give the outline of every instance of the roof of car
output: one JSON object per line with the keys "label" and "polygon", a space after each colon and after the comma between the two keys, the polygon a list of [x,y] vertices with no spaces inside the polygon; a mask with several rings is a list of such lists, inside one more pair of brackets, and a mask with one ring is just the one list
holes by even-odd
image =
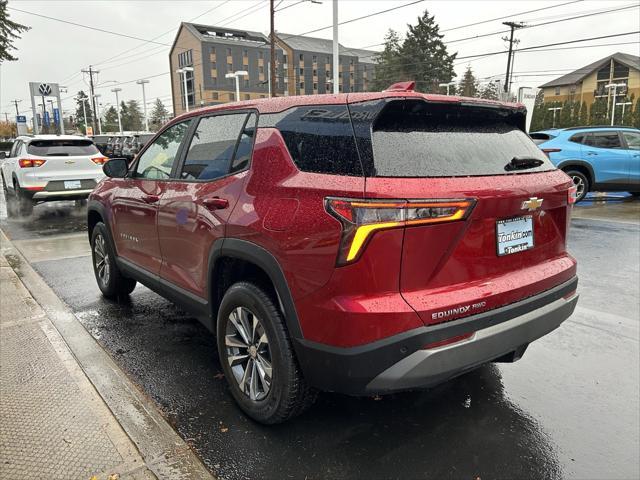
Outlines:
{"label": "roof of car", "polygon": [[524,105],[519,103],[512,103],[468,97],[449,96],[437,94],[426,94],[413,91],[384,91],[382,92],[374,92],[339,94],[302,95],[296,96],[285,96],[273,98],[247,100],[238,102],[232,102],[196,109],[178,116],[174,118],[172,123],[191,117],[211,112],[247,109],[256,109],[260,113],[278,113],[297,106],[334,105],[363,102],[386,98],[408,98],[423,99],[430,102],[439,103],[453,103],[470,104],[495,108],[500,108],[524,110]]}

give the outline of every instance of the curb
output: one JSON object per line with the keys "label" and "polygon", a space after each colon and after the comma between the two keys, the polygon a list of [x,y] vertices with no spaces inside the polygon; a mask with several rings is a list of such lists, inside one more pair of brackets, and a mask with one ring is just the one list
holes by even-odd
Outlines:
{"label": "curb", "polygon": [[53,291],[13,245],[0,228],[1,252],[29,292],[45,312],[68,346],[80,367],[126,433],[138,449],[148,468],[160,479],[203,480],[215,478],[185,442],[159,413],[155,404],[140,392],[113,360],[84,327],[71,310]]}

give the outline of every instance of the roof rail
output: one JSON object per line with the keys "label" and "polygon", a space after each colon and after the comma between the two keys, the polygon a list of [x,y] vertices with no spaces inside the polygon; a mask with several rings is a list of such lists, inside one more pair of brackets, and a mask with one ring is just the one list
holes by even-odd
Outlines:
{"label": "roof rail", "polygon": [[415,90],[415,86],[416,82],[414,81],[406,81],[404,82],[398,82],[391,85],[383,91],[387,92],[411,92]]}
{"label": "roof rail", "polygon": [[587,125],[585,126],[577,126],[564,128],[564,130],[568,130],[566,131],[573,130],[585,129],[598,128],[621,128],[638,129],[638,127],[623,125]]}

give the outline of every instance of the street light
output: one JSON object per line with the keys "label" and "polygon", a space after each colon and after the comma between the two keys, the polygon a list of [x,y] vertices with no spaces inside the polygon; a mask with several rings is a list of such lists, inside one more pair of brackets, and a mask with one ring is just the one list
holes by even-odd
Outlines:
{"label": "street light", "polygon": [[603,87],[609,89],[613,88],[613,103],[611,119],[611,126],[615,125],[614,124],[615,114],[615,110],[617,94],[617,88],[620,87],[626,87],[627,85],[623,83],[617,83],[619,84],[610,83],[612,84],[607,84]]}
{"label": "street light", "polygon": [[145,132],[148,132],[149,130],[147,111],[146,99],[145,90],[145,84],[150,82],[146,79],[142,79],[137,81],[136,82],[136,83],[142,86],[143,102],[143,109],[145,124]]}
{"label": "street light", "polygon": [[224,78],[235,78],[236,100],[237,101],[239,101],[240,97],[240,91],[239,80],[241,76],[247,76],[249,75],[247,71],[245,71],[239,70],[241,71],[236,71],[232,73],[227,73]]}
{"label": "street light", "polygon": [[120,134],[123,135],[123,131],[122,127],[120,111],[120,106],[118,94],[122,89],[120,88],[115,88],[110,91],[116,94],[116,109],[117,115]]}
{"label": "street light", "polygon": [[101,123],[99,103],[98,98],[101,97],[101,94],[94,94],[93,97],[95,99],[96,111],[95,113],[97,118],[98,124],[98,134],[102,133]]}
{"label": "street light", "polygon": [[553,123],[552,128],[555,128],[555,124],[556,114],[557,111],[562,110],[562,107],[551,107],[553,108],[548,108],[549,111],[553,111]]}
{"label": "street light", "polygon": [[445,88],[445,86],[447,91],[446,95],[449,96],[450,92],[450,86],[455,86],[456,84],[456,82],[455,82],[451,81],[453,82],[444,83],[440,83],[439,86],[441,88]]}
{"label": "street light", "polygon": [[183,78],[184,91],[185,105],[185,112],[189,112],[188,96],[187,85],[187,72],[192,72],[194,71],[193,67],[184,67],[175,71],[177,72],[175,73],[182,74]]}

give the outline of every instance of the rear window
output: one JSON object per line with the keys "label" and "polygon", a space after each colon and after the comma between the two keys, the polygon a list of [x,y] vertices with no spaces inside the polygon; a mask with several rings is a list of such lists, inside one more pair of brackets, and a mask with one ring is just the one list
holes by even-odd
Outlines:
{"label": "rear window", "polygon": [[75,156],[92,155],[100,152],[91,140],[61,140],[34,140],[29,143],[27,150],[29,154],[40,156]]}
{"label": "rear window", "polygon": [[505,168],[515,156],[536,158],[543,162],[540,166],[521,170],[519,174],[551,170],[555,168],[547,158],[518,126],[511,112],[472,106],[428,103],[423,101],[390,101],[375,120],[372,130],[373,163],[376,177],[445,177],[513,174]]}

